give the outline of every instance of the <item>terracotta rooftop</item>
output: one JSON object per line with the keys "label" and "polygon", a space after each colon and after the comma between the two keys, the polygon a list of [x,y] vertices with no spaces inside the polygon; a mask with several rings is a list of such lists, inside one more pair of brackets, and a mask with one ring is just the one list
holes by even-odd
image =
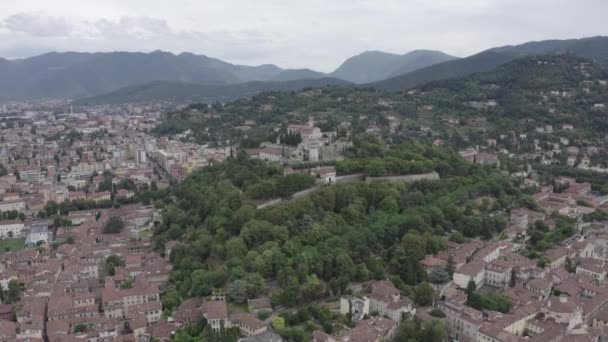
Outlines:
{"label": "terracotta rooftop", "polygon": [[241,324],[250,328],[253,330],[257,330],[266,326],[266,324],[255,317],[253,314],[249,313],[242,313],[240,314],[234,314],[230,316],[230,318],[233,324],[234,323]]}
{"label": "terracotta rooftop", "polygon": [[228,313],[227,306],[225,301],[205,301],[202,306],[202,311],[204,312],[207,319],[228,319]]}

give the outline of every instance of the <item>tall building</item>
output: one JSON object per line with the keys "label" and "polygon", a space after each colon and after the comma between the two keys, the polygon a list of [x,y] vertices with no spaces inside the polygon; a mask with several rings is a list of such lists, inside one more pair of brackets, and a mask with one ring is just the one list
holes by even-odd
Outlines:
{"label": "tall building", "polygon": [[56,166],[54,165],[48,165],[47,168],[47,177],[54,177],[56,174]]}
{"label": "tall building", "polygon": [[35,167],[26,167],[28,168],[22,170],[19,172],[21,179],[29,183],[38,183],[41,181],[42,175],[40,169]]}
{"label": "tall building", "polygon": [[146,151],[142,149],[138,149],[136,153],[136,159],[137,163],[143,164],[147,163],[147,158]]}

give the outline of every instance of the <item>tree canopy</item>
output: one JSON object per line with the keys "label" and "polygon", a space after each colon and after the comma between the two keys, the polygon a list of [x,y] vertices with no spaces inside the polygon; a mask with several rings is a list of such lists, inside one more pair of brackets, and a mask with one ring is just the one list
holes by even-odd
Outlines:
{"label": "tree canopy", "polygon": [[[399,288],[410,292],[410,287],[427,281],[438,281],[436,277],[430,279],[418,261],[445,248],[447,232],[455,230],[467,237],[489,237],[503,229],[506,223],[497,215],[502,209],[520,204],[525,197],[511,181],[495,170],[467,163],[447,150],[417,143],[388,148],[373,139],[351,150],[352,155],[365,156],[364,148],[382,149],[384,154],[402,160],[416,159],[443,175],[439,181],[421,181],[411,184],[384,181],[372,183],[356,182],[320,187],[309,195],[257,210],[258,196],[252,195],[252,189],[268,181],[284,183],[290,190],[295,179],[283,176],[276,165],[248,158],[243,155],[195,172],[174,190],[176,201],[164,207],[162,222],[155,228],[155,242],[160,249],[166,241],[179,239],[183,242],[172,249],[170,257],[175,266],[172,277],[178,298],[207,295],[217,288],[225,289],[232,300],[241,303],[264,292],[264,279],[276,279],[280,289],[271,295],[275,304],[298,305],[332,294],[337,295],[344,292],[350,282],[390,277]],[[418,288],[419,301],[426,303],[432,300],[423,286]],[[490,196],[496,199],[491,206],[480,206],[476,198]]]}

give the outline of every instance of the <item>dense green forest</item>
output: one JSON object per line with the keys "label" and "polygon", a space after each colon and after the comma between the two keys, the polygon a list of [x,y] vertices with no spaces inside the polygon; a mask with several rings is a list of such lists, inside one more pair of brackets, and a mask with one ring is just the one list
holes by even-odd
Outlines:
{"label": "dense green forest", "polygon": [[[465,236],[490,238],[506,226],[505,209],[526,205],[529,201],[512,182],[497,170],[465,162],[449,150],[418,143],[389,147],[375,138],[367,137],[357,141],[351,155],[366,158],[377,155],[389,165],[414,158],[442,175],[440,181],[423,181],[412,184],[384,182],[371,183],[357,182],[321,187],[309,195],[257,211],[251,189],[266,182],[288,182],[276,165],[249,158],[244,154],[195,172],[174,190],[176,202],[164,207],[162,223],[155,230],[155,238],[160,249],[166,241],[178,239],[182,242],[172,249],[170,258],[176,268],[171,276],[176,288],[163,296],[164,307],[171,311],[184,297],[204,296],[219,288],[226,290],[231,300],[240,303],[264,293],[270,295],[273,303],[294,306],[344,293],[352,281],[389,278],[403,291],[416,299],[417,286],[428,286],[426,273],[418,261],[426,255],[436,253],[445,248],[448,235],[455,230]],[[267,280],[277,280],[274,286],[267,287]],[[324,330],[331,331],[331,326],[323,326]]]}
{"label": "dense green forest", "polygon": [[373,137],[371,140],[361,139],[357,141],[357,147],[346,152],[347,158],[336,163],[336,171],[341,174],[364,173],[372,177],[380,176],[406,174],[416,174],[430,172],[436,169],[443,174],[449,172],[449,164],[436,159],[429,159],[428,153],[432,153],[432,151],[420,145],[416,145],[417,148],[407,149],[388,149],[374,142]]}

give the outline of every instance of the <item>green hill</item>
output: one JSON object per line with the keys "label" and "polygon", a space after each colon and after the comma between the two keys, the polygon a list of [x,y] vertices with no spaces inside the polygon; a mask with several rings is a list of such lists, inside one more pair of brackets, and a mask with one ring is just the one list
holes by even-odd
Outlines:
{"label": "green hill", "polygon": [[167,101],[177,103],[184,103],[203,102],[207,103],[228,101],[240,98],[253,96],[266,91],[295,91],[311,87],[322,87],[330,85],[349,85],[349,82],[332,78],[318,78],[314,79],[299,79],[288,81],[258,82],[249,82],[230,85],[223,85],[215,86],[163,81],[158,81],[122,88],[112,92],[75,101],[75,105],[91,105],[137,103],[143,103],[159,101]]}

